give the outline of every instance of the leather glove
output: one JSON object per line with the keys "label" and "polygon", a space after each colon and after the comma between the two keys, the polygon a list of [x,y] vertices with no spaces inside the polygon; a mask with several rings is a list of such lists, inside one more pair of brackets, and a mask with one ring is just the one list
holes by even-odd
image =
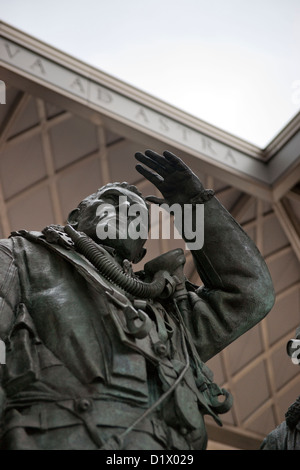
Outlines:
{"label": "leather glove", "polygon": [[[212,190],[205,190],[199,179],[192,171],[179,157],[168,151],[164,151],[162,156],[151,150],[146,150],[144,154],[138,151],[135,155],[135,158],[144,165],[136,165],[137,171],[157,187],[163,196],[163,199],[155,196],[148,196],[146,199],[151,202],[158,204],[166,203],[170,205],[177,203],[181,204],[193,202],[203,203],[210,199],[214,193]],[[193,198],[200,199],[194,201]],[[149,168],[155,171],[154,172],[148,169]],[[148,168],[143,167],[145,164]]]}

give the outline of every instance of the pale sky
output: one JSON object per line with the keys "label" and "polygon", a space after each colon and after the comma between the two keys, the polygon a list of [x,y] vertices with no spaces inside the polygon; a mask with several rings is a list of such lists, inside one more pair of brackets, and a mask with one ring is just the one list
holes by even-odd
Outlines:
{"label": "pale sky", "polygon": [[86,0],[82,1],[74,0],[0,0],[0,19],[64,52],[69,54],[194,116],[261,147],[265,147],[272,139],[300,109],[300,0]]}

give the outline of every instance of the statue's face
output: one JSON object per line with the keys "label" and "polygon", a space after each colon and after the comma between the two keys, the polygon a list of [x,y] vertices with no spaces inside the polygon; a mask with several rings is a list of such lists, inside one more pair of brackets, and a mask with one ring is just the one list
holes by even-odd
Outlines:
{"label": "statue's face", "polygon": [[144,201],[141,197],[127,189],[116,186],[114,186],[101,190],[97,194],[87,198],[88,204],[79,211],[77,230],[85,233],[98,243],[114,248],[119,255],[132,261],[137,256],[144,244],[147,238],[148,228],[148,209]]}

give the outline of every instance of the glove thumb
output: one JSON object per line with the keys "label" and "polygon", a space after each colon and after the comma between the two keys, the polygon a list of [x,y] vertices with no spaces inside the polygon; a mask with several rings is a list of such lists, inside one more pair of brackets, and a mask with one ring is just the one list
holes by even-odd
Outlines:
{"label": "glove thumb", "polygon": [[155,196],[148,196],[144,199],[146,199],[146,201],[151,202],[155,204],[160,205],[167,202],[166,201],[164,198],[159,198]]}

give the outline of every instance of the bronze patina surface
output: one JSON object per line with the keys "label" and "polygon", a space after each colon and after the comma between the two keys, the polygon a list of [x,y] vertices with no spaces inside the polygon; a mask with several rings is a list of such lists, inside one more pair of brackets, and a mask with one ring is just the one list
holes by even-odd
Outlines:
{"label": "bronze patina surface", "polygon": [[[215,197],[212,190],[206,190],[198,178],[179,158],[167,151],[160,155],[150,150],[136,155],[137,170],[161,192],[163,198],[150,197],[145,200],[135,187],[124,183],[114,183],[101,188],[83,201],[71,212],[67,226],[50,226],[39,232],[18,231],[0,242],[0,337],[6,344],[6,365],[2,366],[1,389],[1,449],[124,449],[129,450],[206,449],[207,439],[203,416],[209,414],[220,424],[220,415],[230,409],[232,402],[230,394],[214,383],[212,373],[204,363],[264,318],[273,306],[274,298],[273,286],[266,264],[253,242]],[[187,204],[205,204],[204,246],[191,252],[203,286],[199,287],[190,283],[183,273],[185,258],[183,250],[178,249],[162,255],[146,264],[143,271],[134,274],[132,266],[144,257],[146,238],[134,239],[127,236],[99,241],[97,229],[104,219],[98,208],[106,204],[117,209],[121,196],[125,197],[127,205],[138,204],[142,211],[148,211],[148,203]],[[111,214],[111,220],[119,214],[120,208]],[[108,208],[105,217],[110,217]]]}

